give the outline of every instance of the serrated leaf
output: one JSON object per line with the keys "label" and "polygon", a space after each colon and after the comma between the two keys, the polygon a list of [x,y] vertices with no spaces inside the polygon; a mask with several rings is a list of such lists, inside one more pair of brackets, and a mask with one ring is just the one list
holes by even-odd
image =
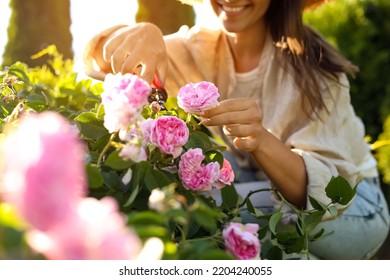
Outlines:
{"label": "serrated leaf", "polygon": [[277,212],[273,213],[271,217],[270,218],[269,223],[269,227],[270,231],[274,234],[276,234],[276,227],[279,222],[281,219],[283,214],[282,213],[279,209]]}
{"label": "serrated leaf", "polygon": [[144,180],[144,183],[145,185],[150,191],[156,188],[163,187],[169,185],[171,182],[167,176],[162,171],[151,169],[153,168],[148,168],[150,169],[147,169]]}
{"label": "serrated leaf", "polygon": [[108,133],[107,129],[105,128],[103,124],[103,120],[97,118],[95,113],[89,112],[85,112],[76,117],[75,120],[77,123],[81,134],[87,138],[94,140],[96,140],[102,137]]}

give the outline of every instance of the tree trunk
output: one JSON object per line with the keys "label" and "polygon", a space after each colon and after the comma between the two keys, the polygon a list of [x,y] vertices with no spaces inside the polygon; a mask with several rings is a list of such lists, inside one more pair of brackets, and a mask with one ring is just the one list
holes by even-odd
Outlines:
{"label": "tree trunk", "polygon": [[70,0],[10,0],[10,6],[12,10],[8,28],[8,39],[3,56],[3,66],[10,65],[18,61],[26,63],[31,67],[44,64],[46,59],[40,59],[32,60],[30,56],[55,43],[59,52],[63,54],[65,58],[73,58],[72,41],[72,36],[70,30],[71,21],[70,10]]}
{"label": "tree trunk", "polygon": [[150,22],[155,24],[162,30],[163,34],[169,34],[175,32],[183,25],[193,26],[195,22],[195,13],[192,7],[188,5],[185,5],[176,0],[138,0],[139,7],[136,16],[136,22]]}

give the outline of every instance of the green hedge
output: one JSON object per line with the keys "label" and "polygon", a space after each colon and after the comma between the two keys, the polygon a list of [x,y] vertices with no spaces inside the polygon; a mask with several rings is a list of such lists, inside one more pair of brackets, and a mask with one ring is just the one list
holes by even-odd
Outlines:
{"label": "green hedge", "polygon": [[390,0],[333,0],[313,11],[305,12],[305,21],[317,30],[323,35],[342,52],[345,56],[360,68],[360,70],[355,79],[351,79],[351,92],[352,102],[358,115],[362,118],[366,126],[367,134],[376,139],[383,129],[383,125],[386,118],[390,113],[390,85],[389,81],[390,65],[390,48],[389,44],[390,32]]}

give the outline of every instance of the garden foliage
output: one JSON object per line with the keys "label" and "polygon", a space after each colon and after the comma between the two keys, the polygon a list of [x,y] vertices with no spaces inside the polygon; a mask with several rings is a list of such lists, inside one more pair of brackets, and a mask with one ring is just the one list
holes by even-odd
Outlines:
{"label": "garden foliage", "polygon": [[[122,106],[123,99],[113,100],[120,92],[110,95],[104,85],[110,84],[86,79],[80,80],[72,69],[72,61],[63,59],[53,45],[41,52],[36,57],[49,57],[48,63],[43,66],[31,68],[19,62],[9,66],[0,74],[0,149],[5,147],[26,116],[36,116],[32,124],[39,120],[47,118],[44,114],[50,112],[53,120],[58,119],[61,128],[65,119],[71,128],[58,129],[59,133],[71,130],[77,133],[77,138],[84,145],[83,170],[86,180],[76,181],[78,185],[85,183],[85,194],[76,194],[77,215],[73,213],[71,221],[77,221],[80,231],[88,236],[94,232],[102,238],[113,242],[130,238],[138,249],[138,238],[145,248],[149,240],[159,240],[162,245],[161,259],[213,259],[252,258],[259,254],[261,259],[285,259],[291,252],[308,256],[311,242],[328,235],[318,225],[325,214],[333,216],[338,216],[336,204],[347,205],[355,194],[356,187],[352,188],[342,177],[333,178],[327,187],[326,192],[332,202],[327,205],[310,197],[313,210],[302,210],[294,208],[275,190],[270,188],[257,190],[239,198],[228,171],[218,185],[213,186],[226,167],[223,155],[224,148],[199,121],[196,110],[189,113],[179,107],[176,98],[170,98],[165,102],[154,95],[154,102],[142,106],[139,116],[135,114],[119,120],[133,120],[126,127],[121,123],[113,123],[108,116]],[[41,250],[30,234],[49,237],[52,242],[69,240],[69,236],[61,233],[60,226],[47,233],[47,221],[40,223],[41,203],[48,202],[33,194],[27,212],[22,210],[27,206],[3,196],[0,201],[0,258],[112,258],[119,255],[109,255],[109,247],[86,248],[87,255],[70,255],[63,252],[60,245],[50,252]],[[267,216],[252,206],[251,195],[260,191],[275,191],[282,201],[282,206]],[[17,138],[12,143],[24,146],[19,149],[11,145],[17,156],[9,156],[6,161],[0,161],[0,169],[13,172],[12,163],[18,168],[31,164],[26,159],[21,166],[14,163],[18,158],[23,162],[24,151],[28,151],[37,144],[26,136]],[[58,153],[63,158],[57,158],[50,153],[54,165],[45,165],[50,169],[55,167],[68,172],[70,167],[68,160],[73,154],[69,148],[59,146]],[[30,182],[16,181],[24,187],[30,184],[43,191],[42,197],[50,197],[50,187],[55,179],[40,169],[42,181]],[[172,131],[178,138],[189,137],[181,147],[172,148],[167,143],[173,140],[158,129],[172,123],[181,129]],[[139,141],[137,129],[144,120],[151,120],[154,130],[146,147]],[[188,166],[197,161],[199,171],[210,177],[213,185],[193,184],[192,177],[185,177],[194,171]],[[283,216],[282,209],[286,205],[292,207],[297,216],[297,222],[289,227],[282,225]],[[242,224],[240,213],[245,207],[261,224]],[[13,185],[12,177],[0,183],[0,194],[6,193]],[[220,189],[222,201],[219,205],[207,192],[211,189]],[[130,148],[139,147],[145,148],[146,156],[128,149],[130,143]],[[122,217],[131,233],[122,231]],[[76,233],[72,241],[83,247],[79,237]],[[45,131],[46,127],[35,126],[36,131]],[[71,232],[73,222],[67,225],[66,232]],[[52,145],[45,145],[42,149],[54,149]],[[89,217],[84,223],[86,206]],[[114,219],[115,224],[108,223],[106,228],[102,225]],[[63,188],[69,178],[62,178]],[[250,234],[251,238],[242,239],[244,234]],[[68,199],[64,194],[55,199]],[[243,252],[240,246],[251,249]],[[31,193],[21,195],[31,198]],[[85,228],[86,223],[92,228]]]}

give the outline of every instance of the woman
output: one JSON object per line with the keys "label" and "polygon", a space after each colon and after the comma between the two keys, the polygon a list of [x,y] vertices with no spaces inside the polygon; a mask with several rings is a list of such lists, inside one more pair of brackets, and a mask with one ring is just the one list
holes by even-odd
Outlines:
{"label": "woman", "polygon": [[[290,203],[299,208],[312,208],[307,197],[311,196],[327,204],[331,202],[325,193],[325,187],[333,176],[341,175],[352,185],[359,184],[356,197],[340,216],[332,220],[324,220],[320,226],[329,232],[334,231],[329,237],[311,244],[310,252],[322,259],[363,259],[372,257],[384,241],[389,231],[389,215],[387,206],[379,185],[376,162],[364,140],[364,126],[350,105],[349,86],[346,74],[353,74],[358,70],[313,30],[303,24],[302,15],[305,3],[301,0],[205,0],[204,4],[212,8],[220,24],[220,30],[210,30],[196,26],[190,30],[183,28],[177,33],[164,37],[156,26],[145,22],[132,27],[120,26],[104,31],[92,40],[87,55],[88,61],[94,61],[96,66],[88,72],[91,76],[103,78],[106,72],[135,72],[148,81],[159,86],[163,84],[170,94],[177,93],[179,88],[186,83],[206,80],[215,83],[220,91],[222,101],[218,107],[211,109],[204,114],[202,122],[206,126],[222,128],[220,132],[231,148],[228,156],[239,176],[238,181],[245,184],[236,186],[239,192],[248,187],[258,186],[257,182],[266,178]],[[268,208],[279,201],[266,195],[259,195],[253,203],[260,208]],[[295,217],[286,210],[286,218]]]}

